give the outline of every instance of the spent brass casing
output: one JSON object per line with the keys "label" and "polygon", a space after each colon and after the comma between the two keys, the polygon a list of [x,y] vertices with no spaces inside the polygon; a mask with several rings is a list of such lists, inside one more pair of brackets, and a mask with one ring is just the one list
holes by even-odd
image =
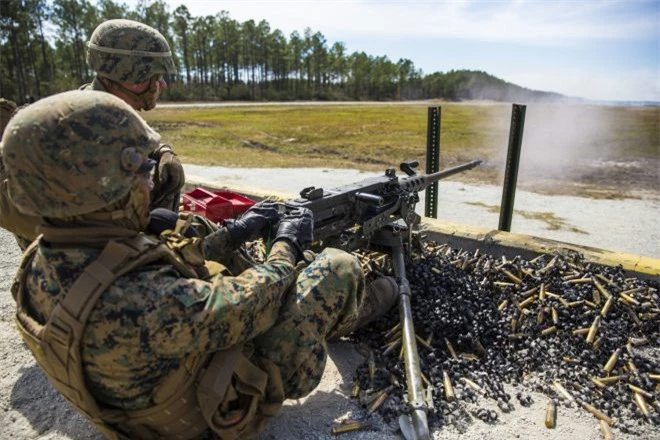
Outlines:
{"label": "spent brass casing", "polygon": [[605,371],[609,374],[613,369],[616,364],[621,353],[621,349],[620,348],[615,350],[606,363],[603,367],[604,372]]}
{"label": "spent brass casing", "polygon": [[601,296],[599,291],[596,289],[592,289],[592,294],[593,302],[596,304],[600,304],[601,300]]}
{"label": "spent brass casing", "polygon": [[591,328],[586,327],[584,328],[574,329],[572,332],[572,334],[576,336],[585,335],[589,333],[590,329]]}
{"label": "spent brass casing", "polygon": [[447,372],[443,370],[443,381],[445,393],[446,401],[451,402],[455,400],[455,393],[449,376]]}
{"label": "spent brass casing", "polygon": [[591,382],[595,384],[597,388],[601,389],[605,388],[606,385],[599,380],[599,379],[594,377],[590,377]]}
{"label": "spent brass casing", "polygon": [[433,348],[429,343],[416,334],[415,337],[418,342],[423,346],[427,348],[432,350]]}
{"label": "spent brass casing", "polygon": [[635,393],[639,394],[649,399],[653,399],[653,394],[632,384],[628,384],[628,388]]}
{"label": "spent brass casing", "polygon": [[649,373],[648,376],[651,380],[658,381],[660,381],[660,374],[654,373]]}
{"label": "spent brass casing", "polygon": [[597,315],[588,333],[586,338],[586,342],[592,345],[594,341],[600,325],[601,317]]}
{"label": "spent brass casing", "polygon": [[557,329],[557,327],[556,326],[552,326],[550,327],[545,329],[541,331],[541,334],[544,336],[556,333]]}
{"label": "spent brass casing", "polygon": [[572,279],[565,282],[568,284],[585,284],[592,283],[592,279],[590,278],[575,278],[577,279]]}
{"label": "spent brass casing", "polygon": [[557,381],[553,381],[553,385],[562,396],[572,403],[575,404],[576,402],[575,398],[568,392],[562,384]]}
{"label": "spent brass casing", "polygon": [[551,298],[560,300],[562,298],[557,294],[552,292],[546,291],[545,290],[545,295]]}
{"label": "spent brass casing", "polygon": [[639,393],[635,392],[633,394],[634,400],[637,405],[644,416],[648,418],[649,416],[649,409],[647,405],[643,395]]}
{"label": "spent brass casing", "polygon": [[545,319],[545,315],[543,309],[544,308],[539,308],[538,314],[537,315],[537,319],[536,321],[539,325],[543,323]]}
{"label": "spent brass casing", "polygon": [[611,295],[602,285],[599,281],[594,278],[592,278],[594,284],[600,293],[605,297],[609,299],[611,296]]}
{"label": "spent brass casing", "polygon": [[453,346],[450,341],[446,338],[444,339],[449,352],[454,360],[459,361],[460,359],[455,351]]}
{"label": "spent brass casing", "polygon": [[634,294],[642,292],[648,289],[647,287],[636,287],[638,288],[629,289],[621,292],[620,295],[622,294],[624,295],[631,296]]}
{"label": "spent brass casing", "polygon": [[596,274],[596,277],[600,279],[602,281],[611,286],[616,287],[616,284],[601,274]]}
{"label": "spent brass casing", "polygon": [[593,344],[593,348],[594,350],[598,350],[599,349],[601,344],[603,341],[603,337],[600,337],[596,339]]}
{"label": "spent brass casing", "polygon": [[463,360],[472,361],[478,361],[479,359],[480,358],[476,355],[472,353],[467,353],[461,352],[460,355]]}
{"label": "spent brass casing", "polygon": [[556,422],[556,406],[553,400],[550,400],[546,408],[545,417],[545,424],[546,428],[552,429],[555,428]]}
{"label": "spent brass casing", "polygon": [[539,299],[540,301],[544,301],[545,300],[546,292],[545,287],[545,283],[541,283],[539,290]]}
{"label": "spent brass casing", "polygon": [[468,386],[476,391],[481,394],[484,394],[485,392],[483,388],[474,382],[467,378],[464,377],[460,379]]}
{"label": "spent brass casing", "polygon": [[387,339],[391,337],[401,329],[401,323],[398,323],[384,335],[384,338]]}
{"label": "spent brass casing", "polygon": [[614,437],[611,429],[609,425],[606,421],[602,420],[599,420],[600,430],[602,434],[604,440],[614,440]]}
{"label": "spent brass casing", "polygon": [[587,403],[583,402],[580,402],[580,406],[584,409],[589,412],[593,415],[600,420],[605,421],[609,426],[613,426],[614,425],[614,421],[609,417],[605,414],[591,405]]}
{"label": "spent brass casing", "polygon": [[376,370],[375,357],[373,351],[370,351],[369,354],[368,361],[367,359],[368,371],[370,380],[374,380],[375,378]]}
{"label": "spent brass casing", "polygon": [[503,273],[512,281],[516,284],[522,284],[522,280],[518,277],[512,273],[508,270],[503,270]]}
{"label": "spent brass casing", "polygon": [[639,371],[636,366],[631,359],[626,364],[627,368],[630,373],[634,375],[638,375],[639,373]]}
{"label": "spent brass casing", "polygon": [[389,345],[387,347],[383,352],[383,355],[387,355],[388,354],[397,348],[402,342],[402,338],[400,338],[393,342]]}
{"label": "spent brass casing", "polygon": [[602,377],[598,378],[599,382],[604,383],[602,384],[609,385],[615,383],[616,383],[620,380],[626,378],[626,376],[622,376],[618,375],[620,376],[612,376]]}
{"label": "spent brass casing", "polygon": [[497,306],[498,311],[502,312],[508,304],[508,300],[506,299],[505,299]]}
{"label": "spent brass casing", "polygon": [[619,294],[622,299],[628,303],[634,305],[639,306],[640,304],[639,302],[629,295],[623,292],[622,292]]}
{"label": "spent brass casing", "polygon": [[359,395],[360,390],[360,386],[358,382],[354,382],[351,391],[351,397],[353,398],[357,398]]}
{"label": "spent brass casing", "polygon": [[348,421],[350,422],[343,423],[339,425],[332,427],[331,431],[332,435],[338,435],[343,433],[356,431],[363,428],[365,426],[361,422],[355,421]]}
{"label": "spent brass casing", "polygon": [[368,407],[367,412],[370,415],[377,411],[387,399],[389,395],[389,393],[385,392],[381,393],[378,398]]}
{"label": "spent brass casing", "polygon": [[540,288],[537,286],[522,292],[521,293],[520,295],[525,298],[530,296],[536,293],[536,291]]}
{"label": "spent brass casing", "polygon": [[558,314],[558,313],[555,307],[552,307],[551,309],[552,319],[554,324],[556,325],[559,323]]}
{"label": "spent brass casing", "polygon": [[428,379],[424,373],[420,372],[420,376],[421,378],[423,383],[425,383],[427,387],[433,386],[432,385],[432,384],[429,379]]}
{"label": "spent brass casing", "polygon": [[610,296],[606,301],[600,313],[602,317],[606,317],[614,301],[614,297],[612,296]]}
{"label": "spent brass casing", "polygon": [[517,304],[518,309],[520,310],[524,309],[529,305],[533,303],[536,299],[536,296],[534,295],[530,297]]}
{"label": "spent brass casing", "polygon": [[597,304],[594,302],[586,300],[584,300],[584,304],[593,309],[597,308]]}

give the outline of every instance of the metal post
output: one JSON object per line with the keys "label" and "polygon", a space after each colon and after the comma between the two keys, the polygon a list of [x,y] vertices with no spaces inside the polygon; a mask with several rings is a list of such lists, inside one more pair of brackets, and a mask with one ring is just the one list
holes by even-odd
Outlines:
{"label": "metal post", "polygon": [[[441,115],[441,107],[428,107],[427,137],[426,168],[426,174],[430,174],[439,171],[440,163],[440,137]],[[425,216],[430,217],[437,218],[438,192],[438,182],[435,182],[426,189],[425,198]]]}
{"label": "metal post", "polygon": [[520,158],[526,108],[526,105],[513,104],[512,111],[509,141],[504,180],[501,206],[498,230],[510,231],[514,204]]}

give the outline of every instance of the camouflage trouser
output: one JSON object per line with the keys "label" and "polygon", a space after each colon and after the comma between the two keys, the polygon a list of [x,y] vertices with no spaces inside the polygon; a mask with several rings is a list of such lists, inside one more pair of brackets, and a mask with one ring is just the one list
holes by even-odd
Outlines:
{"label": "camouflage trouser", "polygon": [[269,330],[255,340],[255,352],[253,356],[267,359],[279,367],[286,397],[291,398],[300,398],[310,393],[319,383],[324,372],[327,355],[327,340],[334,333],[343,333],[354,324],[363,298],[364,288],[364,277],[358,258],[341,250],[326,248],[299,274],[295,285],[285,298],[277,323]]}

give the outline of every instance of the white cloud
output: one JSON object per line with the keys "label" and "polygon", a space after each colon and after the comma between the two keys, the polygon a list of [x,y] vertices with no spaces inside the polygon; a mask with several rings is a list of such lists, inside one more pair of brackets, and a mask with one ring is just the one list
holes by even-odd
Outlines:
{"label": "white cloud", "polygon": [[456,38],[468,40],[530,44],[563,45],[573,43],[577,40],[609,40],[658,37],[658,15],[631,13],[642,2],[618,1],[542,1],[538,0],[460,1],[372,1],[318,0],[314,1],[250,0],[216,2],[192,0],[185,3],[194,15],[203,15],[217,12],[220,7],[229,11],[230,16],[238,21],[267,19],[273,28],[278,28],[287,34],[294,30],[303,31],[307,26],[326,35],[390,36],[440,38]]}

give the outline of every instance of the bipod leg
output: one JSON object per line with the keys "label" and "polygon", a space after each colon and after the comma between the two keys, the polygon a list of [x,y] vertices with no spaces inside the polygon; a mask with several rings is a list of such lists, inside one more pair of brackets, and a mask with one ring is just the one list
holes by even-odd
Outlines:
{"label": "bipod leg", "polygon": [[410,414],[402,414],[399,418],[400,427],[406,440],[426,440],[430,439],[426,410],[420,364],[413,323],[410,286],[406,276],[402,238],[399,234],[399,241],[392,244],[392,256],[394,269],[400,291],[399,304],[400,321],[402,326],[402,332],[408,400]]}

